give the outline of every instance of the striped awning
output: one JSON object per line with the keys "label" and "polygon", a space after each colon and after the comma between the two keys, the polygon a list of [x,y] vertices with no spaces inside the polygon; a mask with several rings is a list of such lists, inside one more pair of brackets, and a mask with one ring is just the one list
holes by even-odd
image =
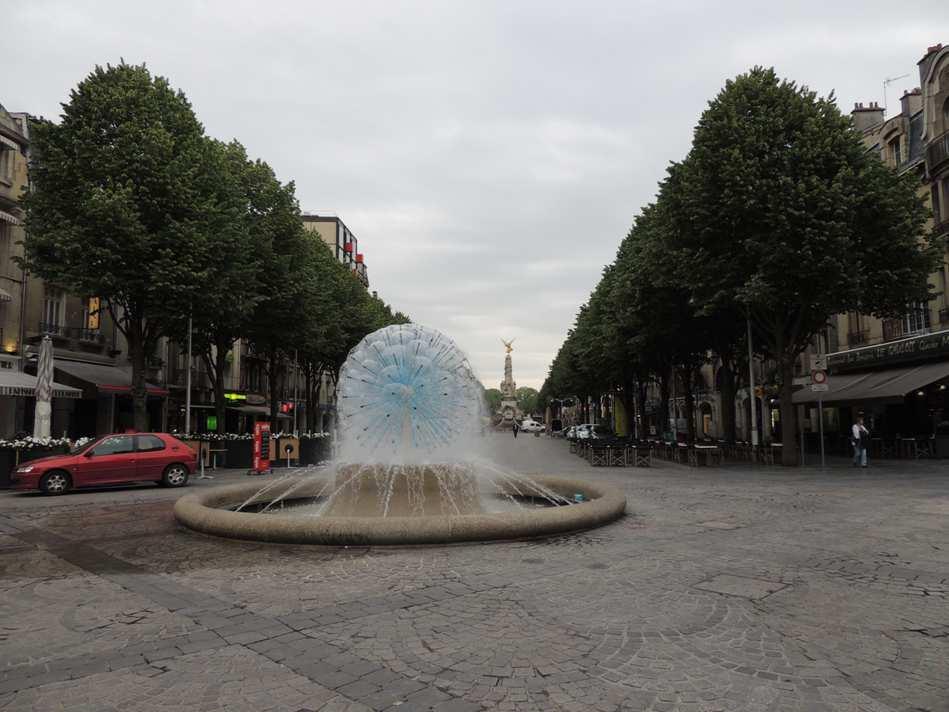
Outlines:
{"label": "striped awning", "polygon": [[[37,381],[35,376],[16,371],[1,369],[0,374],[0,396],[25,397],[35,397]],[[52,397],[75,399],[80,398],[82,394],[80,390],[69,386],[53,382],[52,387]]]}
{"label": "striped awning", "polygon": [[13,215],[7,212],[0,210],[0,220],[17,226],[22,225],[22,221]]}

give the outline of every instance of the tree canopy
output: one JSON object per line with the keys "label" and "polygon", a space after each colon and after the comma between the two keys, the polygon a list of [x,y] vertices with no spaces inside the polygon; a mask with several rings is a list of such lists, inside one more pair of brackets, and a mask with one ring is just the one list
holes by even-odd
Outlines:
{"label": "tree canopy", "polygon": [[796,419],[791,397],[794,362],[836,314],[852,310],[884,317],[904,314],[909,304],[928,299],[927,279],[946,247],[923,231],[926,213],[917,193],[918,183],[911,175],[897,175],[866,150],[858,135],[832,99],[778,78],[772,69],[756,68],[728,82],[700,117],[688,156],[670,167],[653,204],[644,207],[574,323],[553,362],[542,392],[546,398],[619,392],[625,402],[633,390],[643,399],[644,384],[659,384],[661,424],[667,423],[669,390],[679,385],[690,412],[695,370],[714,357],[722,369],[723,410],[730,411],[732,438],[735,385],[747,350],[745,320],[753,326],[755,352],[775,363],[780,389],[783,450],[786,465],[796,462]]}

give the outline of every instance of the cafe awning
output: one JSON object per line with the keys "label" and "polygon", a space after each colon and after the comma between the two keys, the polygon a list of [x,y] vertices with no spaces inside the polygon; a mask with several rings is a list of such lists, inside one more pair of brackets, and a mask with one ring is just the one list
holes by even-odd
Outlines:
{"label": "cafe awning", "polygon": [[[55,377],[85,390],[92,390],[104,394],[131,394],[132,376],[131,369],[101,364],[60,360],[55,360],[54,365]],[[167,389],[151,383],[146,383],[146,391],[148,395],[164,396],[168,394]]]}
{"label": "cafe awning", "polygon": [[[264,415],[269,416],[270,412],[269,407],[261,405],[227,405],[227,409],[233,410],[247,414]],[[292,419],[292,416],[285,413],[277,412],[277,419]]]}
{"label": "cafe awning", "polygon": [[[31,397],[35,396],[37,377],[17,371],[2,369],[0,373],[0,396],[16,396]],[[52,385],[52,398],[58,398],[79,399],[82,394],[81,390],[55,382]]]}
{"label": "cafe awning", "polygon": [[795,404],[817,403],[819,397],[825,404],[842,404],[874,401],[900,403],[906,395],[944,379],[949,378],[949,360],[913,366],[908,366],[861,373],[829,375],[829,390],[824,392],[814,392],[808,387],[794,393],[793,400]]}

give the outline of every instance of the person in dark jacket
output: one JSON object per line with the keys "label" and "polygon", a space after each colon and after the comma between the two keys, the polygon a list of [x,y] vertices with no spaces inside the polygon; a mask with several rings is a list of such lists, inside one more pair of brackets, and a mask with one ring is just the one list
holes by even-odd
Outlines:
{"label": "person in dark jacket", "polygon": [[517,438],[519,430],[519,426],[516,420],[515,420],[512,427],[513,431],[513,435],[515,439]]}

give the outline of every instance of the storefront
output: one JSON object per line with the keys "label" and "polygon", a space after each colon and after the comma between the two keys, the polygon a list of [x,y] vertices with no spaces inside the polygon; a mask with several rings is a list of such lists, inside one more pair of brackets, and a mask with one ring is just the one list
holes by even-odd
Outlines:
{"label": "storefront", "polygon": [[[54,362],[54,376],[55,380],[81,390],[81,398],[76,404],[76,412],[70,427],[69,437],[93,437],[114,432],[119,432],[134,426],[133,401],[131,395],[132,374],[130,368],[60,359]],[[166,388],[146,382],[148,421],[148,429],[154,431],[165,431],[167,427],[164,403],[168,393]]]}
{"label": "storefront", "polygon": [[[0,438],[11,439],[18,433],[24,433],[32,435],[35,406],[36,377],[16,370],[16,360],[3,358],[0,362]],[[52,390],[52,419],[51,434],[58,437],[69,430],[69,426],[75,410],[75,405],[82,394],[80,390],[61,383],[54,382]]]}
{"label": "storefront", "polygon": [[949,419],[949,330],[827,355],[827,363],[830,373],[827,392],[815,392],[806,387],[794,394],[794,403],[805,407],[805,417],[815,421],[818,401],[825,407],[825,429],[831,448],[846,451],[851,427],[858,415],[862,414],[873,436],[887,443],[912,439],[923,441],[933,435],[940,423]]}

